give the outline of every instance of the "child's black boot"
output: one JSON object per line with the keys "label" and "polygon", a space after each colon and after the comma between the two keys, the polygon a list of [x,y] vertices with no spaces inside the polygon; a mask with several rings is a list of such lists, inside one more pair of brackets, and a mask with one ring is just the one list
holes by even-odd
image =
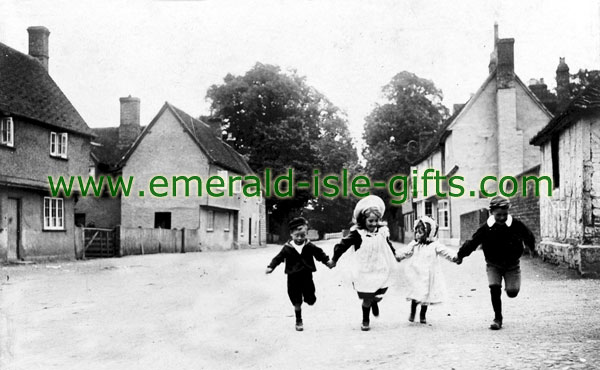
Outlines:
{"label": "child's black boot", "polygon": [[362,306],[363,318],[361,326],[361,330],[364,331],[369,331],[370,329],[370,321],[369,317],[370,313],[370,307],[368,307]]}

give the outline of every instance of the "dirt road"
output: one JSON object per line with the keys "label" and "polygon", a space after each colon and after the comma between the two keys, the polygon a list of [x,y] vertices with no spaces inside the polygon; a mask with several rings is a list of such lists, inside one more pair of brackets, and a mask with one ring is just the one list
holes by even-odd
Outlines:
{"label": "dirt road", "polygon": [[[350,285],[343,258],[333,271],[319,264],[315,279],[318,300],[314,307],[304,307],[305,332],[294,331],[293,308],[288,301],[282,265],[271,276],[264,273],[266,265],[279,250],[278,245],[265,248],[239,251],[152,255],[88,261],[1,267],[0,275],[0,369],[232,369],[245,368],[268,369],[374,368],[381,369],[600,369],[600,280],[579,279],[574,273],[527,258],[522,259],[523,285],[520,296],[509,301],[504,295],[505,327],[500,331],[490,331],[487,327],[492,316],[482,254],[478,251],[460,266],[444,263],[449,298],[443,304],[429,309],[427,326],[407,322],[409,307],[403,296],[402,263],[394,283],[381,303],[381,317],[372,320],[372,331],[360,332],[361,305]],[[325,242],[320,244],[330,256],[333,243]]]}

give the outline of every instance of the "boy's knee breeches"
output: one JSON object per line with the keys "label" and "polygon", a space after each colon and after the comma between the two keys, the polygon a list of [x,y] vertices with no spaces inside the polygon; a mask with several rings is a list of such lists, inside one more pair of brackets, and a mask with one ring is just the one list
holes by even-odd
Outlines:
{"label": "boy's knee breeches", "polygon": [[520,290],[521,280],[521,276],[520,265],[517,265],[509,267],[502,267],[490,264],[487,264],[486,269],[490,289],[497,286],[501,288],[503,279],[504,279],[506,292],[508,297],[513,298],[517,296]]}
{"label": "boy's knee breeches", "polygon": [[315,288],[312,276],[312,272],[298,272],[300,273],[289,274],[287,285],[288,295],[292,304],[295,305],[301,305],[303,301],[312,306],[316,301]]}

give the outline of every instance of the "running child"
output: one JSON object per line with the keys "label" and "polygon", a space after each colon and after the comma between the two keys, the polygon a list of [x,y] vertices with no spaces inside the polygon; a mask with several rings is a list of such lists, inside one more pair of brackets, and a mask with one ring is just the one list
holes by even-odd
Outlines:
{"label": "running child", "polygon": [[266,269],[266,273],[269,274],[280,264],[285,261],[285,272],[287,275],[287,288],[289,299],[294,307],[296,320],[295,327],[297,331],[303,331],[303,325],[301,307],[303,301],[311,306],[316,302],[315,289],[312,274],[316,269],[314,258],[331,268],[333,265],[328,256],[318,247],[307,239],[308,222],[305,218],[300,217],[290,220],[289,227],[291,240],[284,244],[281,250],[273,259]]}

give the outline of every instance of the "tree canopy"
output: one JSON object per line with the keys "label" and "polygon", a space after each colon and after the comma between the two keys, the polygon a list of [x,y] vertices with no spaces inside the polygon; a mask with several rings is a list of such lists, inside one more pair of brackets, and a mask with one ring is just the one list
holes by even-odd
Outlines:
{"label": "tree canopy", "polygon": [[576,97],[585,87],[591,83],[598,83],[600,80],[600,70],[593,70],[581,69],[575,73],[570,75],[571,81],[569,85],[571,98]]}
{"label": "tree canopy", "polygon": [[407,155],[407,146],[412,140],[419,142],[419,136],[425,133],[435,133],[443,120],[448,116],[448,110],[441,102],[443,98],[442,91],[435,87],[432,81],[421,78],[410,72],[404,71],[394,76],[390,82],[382,90],[387,102],[376,106],[366,119],[363,137],[366,144],[363,154],[367,162],[367,172],[371,175],[382,179],[398,173],[408,173],[410,167]]}
{"label": "tree canopy", "polygon": [[[243,75],[235,76],[228,73],[222,84],[210,86],[206,96],[211,102],[211,116],[220,120],[228,142],[239,152],[246,157],[251,168],[261,176],[266,168],[270,168],[274,175],[285,173],[289,167],[294,169],[296,180],[310,180],[314,169],[320,169],[322,173],[338,173],[343,167],[350,166],[357,162],[357,154],[352,142],[347,126],[347,119],[344,113],[330,102],[325,96],[306,83],[306,79],[293,71],[284,74],[278,66],[256,63],[254,67]],[[270,215],[271,232],[275,232],[277,227],[282,237],[287,231],[287,221],[292,214],[297,213],[314,197],[307,191],[296,190],[294,198],[267,198],[267,209]]]}
{"label": "tree canopy", "polygon": [[[431,81],[417,76],[411,72],[403,71],[394,76],[390,82],[381,89],[387,102],[381,104],[377,104],[371,113],[366,117],[363,135],[366,145],[363,151],[363,155],[366,160],[366,172],[373,178],[379,180],[386,180],[397,174],[409,174],[410,168],[410,144],[419,141],[422,134],[430,137],[436,133],[442,122],[448,115],[448,109],[442,105],[443,93]],[[395,239],[399,221],[398,207],[388,207],[388,218],[391,234]],[[381,193],[388,204],[389,194]]]}

